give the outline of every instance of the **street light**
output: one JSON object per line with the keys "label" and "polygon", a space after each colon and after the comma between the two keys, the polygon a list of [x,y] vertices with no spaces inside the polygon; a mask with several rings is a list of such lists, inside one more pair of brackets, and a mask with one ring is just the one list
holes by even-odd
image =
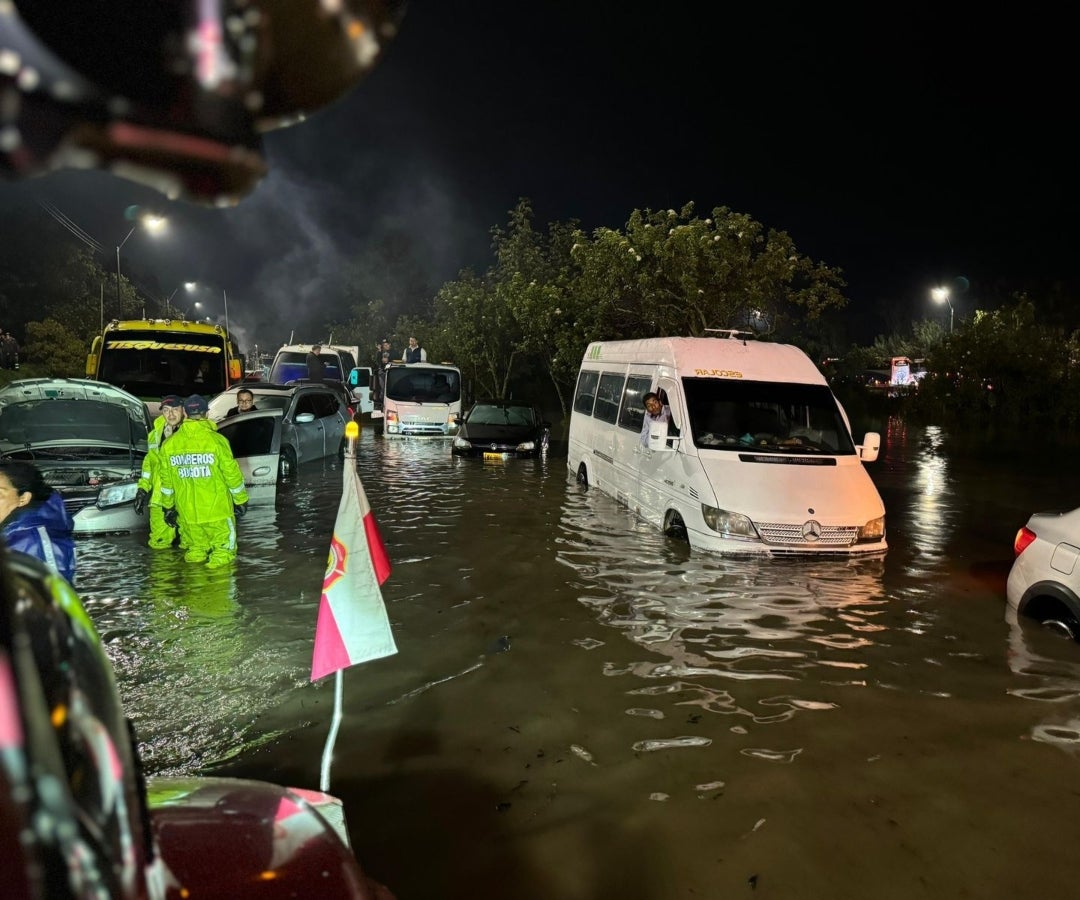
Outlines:
{"label": "street light", "polygon": [[184,287],[186,291],[190,293],[192,291],[196,288],[197,284],[196,282],[185,282],[181,285],[178,285],[165,301],[165,314],[167,319],[169,316],[170,302],[180,288],[180,287]]}
{"label": "street light", "polygon": [[116,295],[119,317],[123,316],[121,297],[120,268],[120,251],[141,223],[152,234],[156,234],[165,227],[167,221],[163,217],[155,215],[146,215],[137,220],[124,238],[116,247]]}
{"label": "street light", "polygon": [[950,292],[948,288],[942,287],[936,287],[931,290],[931,295],[933,300],[938,303],[944,303],[948,304],[950,315],[949,333],[953,333],[954,317],[954,309],[950,299]]}
{"label": "street light", "polygon": [[186,320],[188,316],[192,309],[199,309],[202,305],[200,301],[195,301],[183,314],[182,318]]}

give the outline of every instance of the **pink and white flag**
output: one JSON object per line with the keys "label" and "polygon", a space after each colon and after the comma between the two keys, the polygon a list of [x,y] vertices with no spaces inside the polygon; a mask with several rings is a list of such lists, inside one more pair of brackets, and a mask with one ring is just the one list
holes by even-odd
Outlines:
{"label": "pink and white flag", "polygon": [[311,674],[312,681],[359,663],[392,655],[397,652],[380,588],[390,574],[390,563],[355,465],[346,459],[343,490],[334,530],[318,614]]}

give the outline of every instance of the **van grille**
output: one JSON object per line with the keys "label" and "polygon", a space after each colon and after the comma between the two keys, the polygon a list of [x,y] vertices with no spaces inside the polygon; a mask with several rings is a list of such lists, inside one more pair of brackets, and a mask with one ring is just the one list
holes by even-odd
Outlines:
{"label": "van grille", "polygon": [[816,540],[807,540],[803,535],[803,526],[798,524],[754,523],[762,539],[768,544],[810,546],[850,546],[856,542],[858,531],[856,526],[822,526],[820,537]]}

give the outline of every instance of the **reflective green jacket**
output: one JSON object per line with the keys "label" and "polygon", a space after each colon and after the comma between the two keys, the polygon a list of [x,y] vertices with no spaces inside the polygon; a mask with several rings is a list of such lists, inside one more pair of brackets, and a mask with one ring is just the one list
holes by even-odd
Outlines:
{"label": "reflective green jacket", "polygon": [[193,524],[205,524],[233,517],[233,506],[246,503],[248,499],[241,471],[234,458],[228,441],[216,431],[214,423],[204,419],[188,419],[158,452],[161,498],[161,505],[166,509],[175,507],[180,517]]}

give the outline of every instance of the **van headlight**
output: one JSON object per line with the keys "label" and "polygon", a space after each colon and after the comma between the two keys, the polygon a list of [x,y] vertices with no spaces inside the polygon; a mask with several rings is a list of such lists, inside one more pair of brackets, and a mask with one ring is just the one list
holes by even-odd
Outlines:
{"label": "van headlight", "polygon": [[96,504],[99,509],[104,509],[121,505],[133,501],[139,488],[136,480],[113,483],[105,487],[99,492]]}
{"label": "van headlight", "polygon": [[467,450],[472,448],[471,442],[461,437],[455,437],[453,441],[453,447],[457,449]]}
{"label": "van headlight", "polygon": [[885,517],[882,516],[868,522],[859,528],[857,538],[857,543],[877,542],[883,540],[885,536]]}
{"label": "van headlight", "polygon": [[716,508],[703,504],[701,506],[703,517],[707,526],[714,531],[726,537],[755,540],[761,539],[750,519],[744,515]]}

